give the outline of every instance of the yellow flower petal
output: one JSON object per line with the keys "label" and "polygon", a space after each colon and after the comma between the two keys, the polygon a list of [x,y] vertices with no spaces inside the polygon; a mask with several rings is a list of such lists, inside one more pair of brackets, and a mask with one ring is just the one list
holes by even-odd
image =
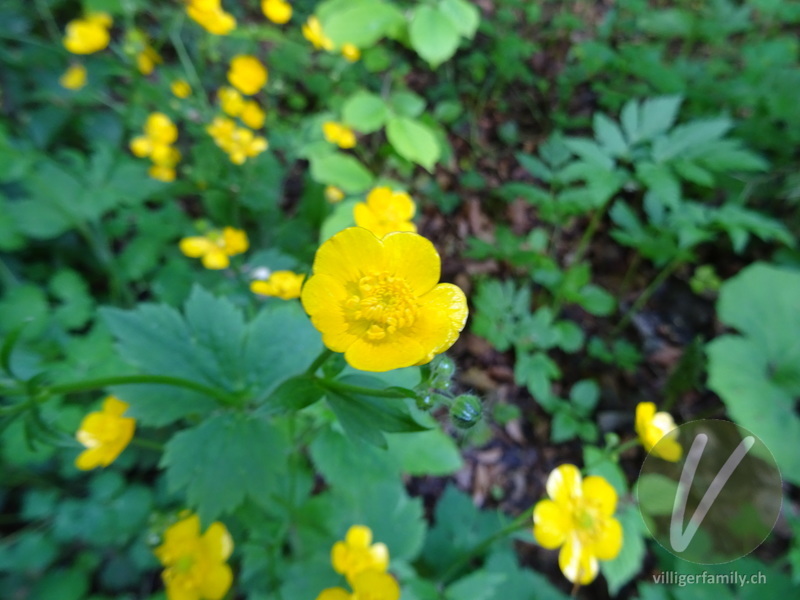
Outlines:
{"label": "yellow flower petal", "polygon": [[90,448],[84,451],[76,457],[75,464],[76,467],[81,470],[91,470],[98,467],[103,466],[103,462],[105,455],[103,448],[99,447],[94,448]]}
{"label": "yellow flower petal", "polygon": [[208,569],[204,574],[204,578],[197,589],[200,598],[204,600],[221,600],[229,590],[233,580],[233,576],[231,568],[226,563],[210,565]]}
{"label": "yellow flower petal", "polygon": [[386,340],[374,341],[360,337],[351,344],[345,352],[345,360],[354,368],[365,371],[380,372],[416,365],[427,356],[426,350],[414,339],[408,336],[397,336]]}
{"label": "yellow flower petal", "polygon": [[204,237],[198,236],[190,237],[181,239],[179,243],[179,248],[184,255],[191,258],[199,258],[203,256],[214,249],[214,243]]}
{"label": "yellow flower petal", "polygon": [[424,364],[432,360],[435,355],[444,352],[454,344],[465,325],[468,315],[467,299],[462,290],[453,284],[439,284],[432,290],[419,298],[420,308],[409,335],[413,336],[423,348],[426,356],[421,361],[414,364]]}
{"label": "yellow flower petal", "polygon": [[651,402],[641,402],[636,406],[635,423],[635,427],[637,434],[641,437],[646,430],[647,426],[651,421],[656,412],[656,405]]}
{"label": "yellow flower petal", "polygon": [[559,565],[564,575],[570,582],[582,585],[586,585],[590,583],[596,578],[598,571],[598,563],[596,559],[585,546],[582,546],[575,535],[569,537],[559,553]]}
{"label": "yellow flower petal", "polygon": [[208,556],[214,561],[223,562],[227,560],[231,555],[234,547],[232,538],[226,527],[221,522],[213,522],[203,535],[201,539],[202,543],[206,550]]}
{"label": "yellow flower petal", "polygon": [[433,244],[427,239],[422,236],[401,232],[399,233],[390,233],[383,238],[383,250],[387,264],[394,265],[394,272],[408,283],[416,295],[421,296],[432,290],[439,281],[441,274],[441,259]]}
{"label": "yellow flower petal", "polygon": [[347,591],[339,587],[334,588],[328,588],[324,590],[317,596],[316,600],[351,600],[352,596]]}
{"label": "yellow flower petal", "polygon": [[190,85],[187,81],[183,79],[173,81],[170,85],[170,89],[173,94],[177,97],[181,99],[185,99],[190,95],[192,90]]}
{"label": "yellow flower petal", "polygon": [[538,502],[534,508],[533,514],[534,528],[533,532],[536,540],[539,544],[548,549],[555,549],[562,545],[566,539],[571,527],[571,521],[568,513],[559,505],[550,499],[545,499]]}
{"label": "yellow flower petal", "polygon": [[386,573],[373,570],[368,570],[360,573],[354,578],[352,583],[355,598],[363,598],[371,600],[399,600],[400,596],[400,589],[395,579],[390,575]]}
{"label": "yellow flower petal", "polygon": [[80,89],[85,86],[87,79],[87,72],[84,66],[79,64],[73,64],[64,73],[59,80],[61,86],[67,89],[75,91]]}
{"label": "yellow flower petal", "polygon": [[582,490],[582,478],[579,470],[575,465],[569,464],[563,464],[552,471],[548,477],[546,484],[546,489],[549,497],[559,505],[567,505],[573,498],[580,497]]}
{"label": "yellow flower petal", "polygon": [[264,66],[256,57],[249,55],[237,55],[231,61],[229,70],[227,76],[230,83],[242,93],[248,95],[252,95],[256,93],[266,85],[268,78],[268,71]]}
{"label": "yellow flower petal", "polygon": [[385,264],[383,247],[379,239],[364,228],[352,227],[339,232],[323,243],[317,251],[313,265],[314,273],[331,275],[341,280],[356,281],[366,273],[382,270]]}
{"label": "yellow flower petal", "polygon": [[204,267],[210,270],[219,270],[228,268],[230,261],[228,255],[220,249],[216,248],[202,256],[202,263]]}
{"label": "yellow flower petal", "polygon": [[346,43],[341,47],[341,52],[345,59],[351,62],[355,62],[359,60],[361,56],[361,53],[358,47],[350,43]]}
{"label": "yellow flower petal", "polygon": [[371,529],[362,525],[354,525],[349,528],[345,537],[345,541],[347,545],[356,548],[368,548],[372,542],[373,535]]}
{"label": "yellow flower petal", "polygon": [[107,396],[104,400],[102,411],[115,416],[122,416],[129,407],[129,404],[121,400],[114,396]]}
{"label": "yellow flower petal", "polygon": [[621,549],[623,541],[623,531],[620,522],[612,516],[601,520],[598,524],[599,531],[597,534],[597,540],[589,547],[589,551],[600,560],[613,560],[619,553]]}
{"label": "yellow flower petal", "polygon": [[290,20],[292,15],[292,6],[287,2],[283,0],[262,0],[261,5],[262,11],[269,20],[277,24],[284,24]]}
{"label": "yellow flower petal", "polygon": [[609,516],[613,515],[616,509],[617,501],[617,492],[607,480],[599,476],[588,476],[583,480],[582,487],[582,493],[584,501],[598,508],[600,513],[605,516]]}

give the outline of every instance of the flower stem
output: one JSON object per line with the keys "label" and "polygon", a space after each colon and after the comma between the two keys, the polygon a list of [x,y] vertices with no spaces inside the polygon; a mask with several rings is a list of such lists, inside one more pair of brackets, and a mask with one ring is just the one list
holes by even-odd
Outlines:
{"label": "flower stem", "polygon": [[450,565],[441,578],[442,586],[446,585],[452,581],[460,572],[463,567],[471,560],[484,552],[495,542],[527,526],[532,523],[532,509],[528,509],[513,520],[510,524],[487,537],[482,541],[465,553],[460,556],[455,562]]}
{"label": "flower stem", "polygon": [[[47,387],[42,390],[49,395],[63,395],[95,390],[117,385],[144,384],[159,384],[185,388],[214,398],[224,405],[236,405],[240,403],[239,398],[219,389],[213,388],[188,380],[170,376],[154,375],[128,375],[126,376],[115,376],[64,384],[59,384]],[[13,390],[3,390],[6,395],[22,395],[27,393],[27,388]]]}
{"label": "flower stem", "polygon": [[397,390],[387,389],[379,389],[354,385],[332,380],[318,378],[316,381],[322,387],[330,391],[342,393],[359,394],[367,396],[389,398],[404,398],[409,396],[407,394]]}
{"label": "flower stem", "polygon": [[164,452],[164,444],[151,440],[139,438],[133,438],[130,443],[133,445],[143,448],[160,452]]}
{"label": "flower stem", "polygon": [[676,258],[665,266],[652,282],[648,285],[628,310],[612,332],[610,337],[615,337],[628,325],[634,314],[640,310],[647,302],[653,294],[676,269],[683,264],[683,258]]}
{"label": "flower stem", "polygon": [[322,365],[327,361],[329,357],[333,355],[333,351],[325,348],[315,359],[306,371],[306,375],[313,376]]}

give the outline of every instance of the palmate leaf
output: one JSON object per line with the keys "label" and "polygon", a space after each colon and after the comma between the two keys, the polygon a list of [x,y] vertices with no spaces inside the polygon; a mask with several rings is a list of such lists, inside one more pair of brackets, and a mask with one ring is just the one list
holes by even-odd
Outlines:
{"label": "palmate leaf", "polygon": [[[322,348],[319,336],[297,303],[284,303],[275,308],[265,308],[251,323],[246,324],[240,310],[227,299],[218,298],[196,285],[184,307],[184,315],[168,305],[144,304],[130,311],[106,307],[100,311],[117,341],[118,352],[124,360],[145,374],[177,377],[232,394],[241,394],[245,401],[263,401],[280,383],[302,372]],[[146,425],[161,426],[191,415],[204,415],[218,406],[215,400],[198,392],[178,387],[155,384],[137,384],[113,387],[112,391],[131,405],[130,414]]]}
{"label": "palmate leaf", "polygon": [[288,439],[281,429],[264,418],[240,413],[228,412],[212,416],[196,427],[179,432],[167,444],[159,466],[166,469],[167,484],[172,491],[185,492],[189,507],[197,511],[203,523],[207,525],[220,515],[235,510],[247,497],[259,504],[269,504],[271,491],[276,488],[279,479],[286,476],[287,458],[291,447]]}

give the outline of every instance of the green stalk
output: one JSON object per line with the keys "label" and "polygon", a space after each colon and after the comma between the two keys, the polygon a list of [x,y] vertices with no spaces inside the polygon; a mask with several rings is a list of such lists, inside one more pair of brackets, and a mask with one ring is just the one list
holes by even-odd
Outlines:
{"label": "green stalk", "polygon": [[683,264],[683,258],[675,258],[663,268],[657,276],[645,289],[636,300],[613,330],[610,337],[615,338],[628,325],[634,314],[640,310],[647,302],[653,294],[676,269]]}
{"label": "green stalk", "polygon": [[329,357],[333,355],[333,351],[325,348],[315,359],[306,371],[306,375],[313,376],[323,364],[327,361]]}
{"label": "green stalk", "polygon": [[388,389],[378,389],[348,384],[338,381],[323,379],[316,379],[317,383],[322,387],[333,392],[357,394],[374,397],[391,398],[400,399],[408,396],[404,393],[399,391]]}

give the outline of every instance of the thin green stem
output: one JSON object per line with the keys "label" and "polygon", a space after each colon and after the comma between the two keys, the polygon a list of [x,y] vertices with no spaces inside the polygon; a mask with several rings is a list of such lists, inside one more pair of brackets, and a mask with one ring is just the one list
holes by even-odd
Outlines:
{"label": "thin green stem", "polygon": [[53,42],[59,43],[61,35],[53,15],[48,5],[40,0],[35,0],[35,3],[37,11],[44,22],[49,35]]}
{"label": "thin green stem", "polygon": [[580,240],[573,259],[573,264],[579,263],[583,258],[602,220],[606,213],[611,201],[612,196],[599,208],[593,214],[588,225],[583,234]]}
{"label": "thin green stem", "polygon": [[612,338],[617,336],[628,324],[634,315],[645,305],[652,295],[677,268],[683,264],[683,258],[676,258],[665,266],[653,281],[647,286],[634,303],[628,310],[618,324],[616,325],[611,334]]}
{"label": "thin green stem", "polygon": [[322,365],[333,355],[333,351],[325,348],[315,359],[306,371],[306,375],[313,376]]}
{"label": "thin green stem", "polygon": [[495,542],[527,526],[532,523],[532,518],[531,509],[524,512],[516,518],[508,525],[502,529],[487,537],[471,549],[459,557],[454,563],[450,565],[441,578],[442,585],[446,585],[451,582],[470,561],[484,552]]}
{"label": "thin green stem", "polygon": [[323,379],[316,379],[317,383],[322,387],[333,392],[359,394],[367,396],[387,398],[396,398],[398,399],[408,397],[405,393],[396,390],[386,389],[378,389],[348,384],[339,381]]}
{"label": "thin green stem", "polygon": [[197,95],[203,103],[207,111],[212,110],[204,91],[202,81],[181,37],[181,30],[183,23],[182,16],[176,23],[170,32],[169,37],[178,55],[179,60],[193,88],[197,91]]}
{"label": "thin green stem", "polygon": [[[115,376],[64,384],[58,384],[44,388],[42,391],[49,395],[65,395],[95,390],[117,385],[146,384],[158,384],[184,388],[201,393],[214,398],[225,405],[237,405],[241,403],[239,398],[224,391],[197,383],[193,381],[170,376],[152,375],[129,375],[127,376]],[[9,395],[23,395],[27,393],[27,388],[12,390],[3,391]]]}

